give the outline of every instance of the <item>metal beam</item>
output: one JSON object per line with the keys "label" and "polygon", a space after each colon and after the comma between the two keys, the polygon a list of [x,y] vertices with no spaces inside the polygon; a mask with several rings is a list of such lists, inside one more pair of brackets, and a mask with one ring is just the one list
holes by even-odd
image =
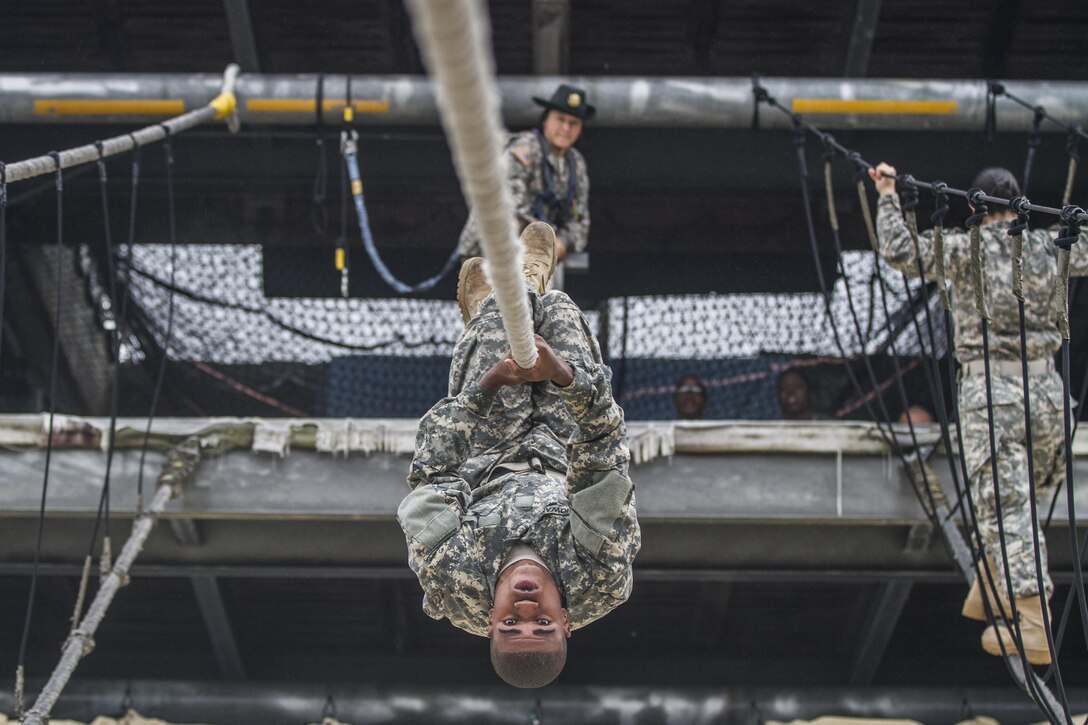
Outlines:
{"label": "metal beam", "polygon": [[566,75],[569,67],[569,43],[570,7],[569,0],[532,0],[532,11],[533,71],[539,75]]}
{"label": "metal beam", "polygon": [[[159,717],[175,722],[259,722],[265,725],[289,725],[316,721],[331,696],[334,700],[338,719],[348,722],[364,722],[496,725],[528,722],[537,699],[508,687],[471,685],[444,688],[431,686],[381,688],[353,682],[331,687],[320,683],[237,683],[148,680],[89,680],[72,682],[55,715],[89,722],[102,713],[116,712],[119,702],[129,702],[135,709],[150,709]],[[579,722],[588,725],[623,722],[652,722],[664,725],[745,725],[757,714],[763,720],[813,719],[831,712],[844,717],[909,718],[928,723],[958,722],[966,709],[982,712],[1003,722],[1035,722],[1040,716],[1035,704],[1016,688],[957,688],[893,687],[869,688],[587,687],[561,684],[548,686],[539,708],[543,723]],[[1074,712],[1088,708],[1088,690],[1082,687],[1066,690]],[[0,711],[11,712],[13,703],[10,689],[0,689]]]}
{"label": "metal beam", "polygon": [[896,580],[878,585],[873,597],[874,603],[870,610],[870,615],[862,632],[859,645],[856,649],[849,684],[855,686],[867,686],[871,684],[879,668],[897,624],[911,592],[913,582],[906,580]]}
{"label": "metal beam", "polygon": [[858,78],[865,77],[868,73],[873,43],[880,12],[881,0],[856,0],[854,5],[849,37],[846,50],[843,71],[843,76],[849,78]]}
{"label": "metal beam", "polygon": [[[723,77],[503,76],[498,79],[504,122],[510,127],[533,125],[540,109],[528,100],[531,96],[549,96],[560,82],[575,82],[585,88],[599,111],[592,124],[605,127],[750,128],[753,108],[751,79]],[[760,81],[770,94],[826,129],[859,129],[975,131],[984,125],[988,84],[984,81],[798,78],[767,78]],[[0,123],[139,123],[171,115],[178,106],[191,109],[203,106],[219,93],[222,77],[208,74],[0,74]],[[353,96],[360,125],[439,126],[439,119],[434,87],[425,76],[353,76]],[[236,80],[240,122],[269,125],[313,125],[315,75],[265,75],[246,72]],[[1088,114],[1088,83],[1080,81],[1008,81],[1007,92],[1044,105],[1052,116],[1071,125]],[[1030,130],[1033,115],[1012,103],[997,105],[999,128],[1009,131]],[[792,121],[786,114],[766,111],[761,114],[761,128],[789,129]],[[346,76],[326,76],[326,89],[344,88]],[[338,119],[341,108],[332,102],[324,112],[329,123]],[[1045,133],[1062,131],[1056,124],[1044,124]],[[165,101],[174,104],[168,112],[159,105]],[[122,109],[112,101],[126,101]],[[89,105],[69,101],[95,101]]]}
{"label": "metal beam", "polygon": [[204,620],[207,631],[224,679],[233,680],[246,680],[246,673],[216,578],[209,575],[192,575],[191,580],[196,598]]}
{"label": "metal beam", "polygon": [[249,6],[247,0],[224,0],[224,4],[235,62],[239,65],[244,72],[253,73],[259,73],[261,69]]}

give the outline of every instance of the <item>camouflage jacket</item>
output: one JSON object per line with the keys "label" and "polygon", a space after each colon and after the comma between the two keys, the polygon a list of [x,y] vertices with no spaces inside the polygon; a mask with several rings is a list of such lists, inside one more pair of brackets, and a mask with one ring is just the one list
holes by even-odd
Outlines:
{"label": "camouflage jacket", "polygon": [[[537,134],[531,130],[514,134],[508,139],[506,156],[509,184],[513,194],[519,231],[533,221],[546,221],[554,226],[558,237],[566,244],[568,253],[586,251],[590,222],[588,199],[589,183],[586,161],[580,152],[572,147],[561,157],[549,148],[546,155]],[[481,245],[475,216],[471,212],[458,241],[458,251],[462,257],[482,256]],[[545,163],[549,168],[555,195],[563,202],[560,210],[543,209],[540,200],[545,190]],[[570,210],[565,208],[569,190],[570,163],[574,163],[575,189]]]}
{"label": "camouflage jacket", "polygon": [[[500,566],[513,543],[524,540],[542,557],[555,576],[573,628],[583,627],[627,600],[632,586],[631,564],[641,545],[622,411],[611,396],[610,375],[583,315],[564,293],[551,291],[545,295],[530,295],[536,329],[575,370],[574,382],[562,389],[550,383],[510,385],[493,394],[477,384],[481,374],[505,353],[506,343],[494,299],[486,300],[457,345],[451,370],[450,393],[422,418],[408,480],[412,491],[400,505],[397,516],[408,541],[409,564],[424,590],[423,610],[434,619],[447,618],[457,627],[483,637]],[[536,460],[537,468],[509,474],[495,468],[504,464],[525,464]]]}
{"label": "camouflage jacket", "polygon": [[[1057,325],[1061,296],[1058,289],[1057,247],[1052,244],[1056,230],[1033,229],[1023,232],[1024,291],[1027,356],[1029,360],[1051,357],[1060,346],[1061,340]],[[984,296],[991,319],[989,327],[990,354],[994,359],[1020,360],[1020,348],[1018,303],[1013,291],[1012,238],[1007,234],[1011,222],[1003,221],[982,226],[981,233]],[[943,239],[945,273],[951,281],[951,297],[956,359],[963,363],[983,358],[981,321],[975,305],[975,289],[972,279],[969,234],[961,229],[944,230]],[[877,228],[880,255],[894,268],[912,277],[918,277],[915,249],[897,195],[881,196],[878,209]],[[917,235],[925,280],[938,282],[932,229]],[[1088,276],[1088,234],[1086,230],[1073,246],[1070,255],[1070,276]]]}

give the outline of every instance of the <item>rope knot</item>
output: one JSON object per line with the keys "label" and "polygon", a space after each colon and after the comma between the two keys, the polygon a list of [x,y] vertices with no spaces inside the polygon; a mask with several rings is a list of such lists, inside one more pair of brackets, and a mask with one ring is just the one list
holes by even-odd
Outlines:
{"label": "rope knot", "polygon": [[967,198],[969,203],[975,212],[965,221],[968,227],[979,226],[981,222],[989,213],[988,208],[983,198],[985,195],[983,190],[979,188],[973,188],[967,191]]}
{"label": "rope knot", "polygon": [[1059,215],[1059,219],[1063,223],[1058,236],[1054,241],[1054,245],[1069,251],[1073,243],[1079,240],[1081,221],[1085,211],[1078,206],[1070,204],[1063,207]]}
{"label": "rope knot", "polygon": [[54,160],[55,168],[55,187],[57,191],[63,191],[63,177],[60,153],[56,151],[50,151],[47,155]]}
{"label": "rope knot", "polygon": [[1022,196],[1018,196],[1009,201],[1010,209],[1016,213],[1018,217],[1017,222],[1011,226],[1007,232],[1009,236],[1020,237],[1025,229],[1028,227],[1030,211],[1029,207],[1030,203],[1026,197]]}
{"label": "rope knot", "polygon": [[897,182],[898,190],[903,210],[908,211],[912,211],[917,208],[919,201],[918,189],[914,184],[914,179],[912,175],[908,174],[903,174],[898,177]]}
{"label": "rope knot", "polygon": [[949,208],[947,193],[948,185],[942,181],[934,181],[931,185],[931,190],[935,198],[936,208],[931,217],[931,223],[939,226],[943,224],[944,217],[948,214]]}

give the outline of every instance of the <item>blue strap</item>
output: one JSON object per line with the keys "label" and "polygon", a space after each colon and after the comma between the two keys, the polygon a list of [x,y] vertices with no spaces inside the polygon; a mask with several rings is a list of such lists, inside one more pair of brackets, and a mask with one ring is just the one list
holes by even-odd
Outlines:
{"label": "blue strap", "polygon": [[432,288],[453,269],[459,259],[456,248],[452,253],[438,274],[415,285],[409,285],[397,279],[383,262],[375,245],[369,224],[369,220],[362,191],[361,177],[353,138],[351,142],[344,145],[343,155],[351,183],[353,198],[359,222],[360,231],[366,252],[375,268],[384,281],[397,292],[401,294],[408,294],[425,291]]}

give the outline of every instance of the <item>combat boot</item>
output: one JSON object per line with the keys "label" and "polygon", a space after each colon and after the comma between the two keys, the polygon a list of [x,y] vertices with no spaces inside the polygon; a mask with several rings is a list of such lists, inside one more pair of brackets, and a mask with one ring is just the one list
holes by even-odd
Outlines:
{"label": "combat boot", "polygon": [[492,288],[484,272],[484,257],[473,257],[466,260],[462,265],[458,276],[457,297],[463,320],[466,325],[478,311],[478,307],[491,292]]}
{"label": "combat boot", "polygon": [[[1015,602],[1020,621],[1019,626],[1025,656],[1029,663],[1035,665],[1047,665],[1052,662],[1047,640],[1047,632],[1044,625],[1042,607],[1039,596],[1033,595],[1022,598],[1017,598]],[[1004,624],[997,624],[986,628],[981,639],[983,649],[989,654],[1002,656],[1001,644],[1007,654],[1018,654],[1013,634]]]}
{"label": "combat boot", "polygon": [[976,576],[963,603],[961,613],[964,617],[979,621],[987,621],[987,610],[984,599],[989,602],[989,608],[995,620],[1000,619],[1002,610],[998,608],[997,601],[1001,603],[1005,616],[1010,616],[1011,609],[1007,598],[1000,593],[1000,587],[996,591],[989,586],[989,580],[986,574],[987,567],[997,584],[1000,575],[989,557],[985,557],[980,568],[980,575]]}
{"label": "combat boot", "polygon": [[539,293],[543,294],[554,271],[556,264],[556,238],[555,233],[551,226],[545,222],[538,221],[530,224],[524,229],[521,235],[521,242],[524,248],[524,259],[523,272],[526,278]]}

